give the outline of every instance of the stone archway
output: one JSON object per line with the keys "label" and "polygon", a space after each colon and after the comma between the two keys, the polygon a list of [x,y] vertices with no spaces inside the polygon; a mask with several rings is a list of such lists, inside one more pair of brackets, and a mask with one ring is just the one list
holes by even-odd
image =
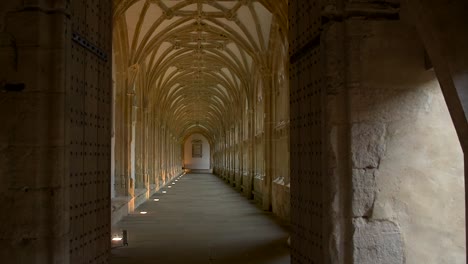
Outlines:
{"label": "stone archway", "polygon": [[207,171],[212,168],[211,159],[212,154],[211,153],[211,146],[208,140],[203,135],[199,134],[193,134],[186,138],[184,145],[184,152],[183,163],[185,169],[196,170],[202,170]]}

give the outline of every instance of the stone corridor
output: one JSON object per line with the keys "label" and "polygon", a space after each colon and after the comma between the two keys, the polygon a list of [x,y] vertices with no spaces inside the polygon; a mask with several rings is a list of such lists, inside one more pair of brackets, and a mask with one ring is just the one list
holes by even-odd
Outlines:
{"label": "stone corridor", "polygon": [[[414,0],[7,0],[0,3],[0,261],[13,264],[202,264],[467,264],[468,112],[468,1]],[[127,229],[129,246],[119,247],[112,239]],[[184,174],[197,169],[199,174]]]}
{"label": "stone corridor", "polygon": [[[121,241],[113,244],[111,264],[120,264],[136,263],[143,264],[163,263],[178,264],[240,264],[290,264],[289,249],[287,245],[288,231],[272,214],[261,210],[219,178],[212,174],[187,174],[175,179],[172,184],[152,196],[147,202],[136,208],[135,212],[124,218],[113,229],[113,234],[120,234],[122,229],[128,231],[128,246],[121,246]],[[139,214],[146,211],[148,214]]]}

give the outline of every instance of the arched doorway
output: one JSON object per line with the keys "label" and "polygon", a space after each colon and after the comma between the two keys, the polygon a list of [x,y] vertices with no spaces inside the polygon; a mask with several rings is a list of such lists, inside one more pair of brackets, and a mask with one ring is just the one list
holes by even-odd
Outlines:
{"label": "arched doorway", "polygon": [[183,163],[185,169],[196,170],[207,170],[211,169],[211,153],[210,144],[207,139],[203,135],[199,134],[193,134],[187,138],[184,143],[184,159]]}

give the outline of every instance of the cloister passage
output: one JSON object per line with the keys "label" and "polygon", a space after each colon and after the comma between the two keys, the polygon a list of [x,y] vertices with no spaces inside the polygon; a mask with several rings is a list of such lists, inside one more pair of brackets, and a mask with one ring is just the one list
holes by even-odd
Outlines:
{"label": "cloister passage", "polygon": [[[433,32],[408,16],[416,7],[402,3],[349,3],[339,12],[340,6],[316,1],[299,2],[275,1],[136,1],[123,1],[115,7],[113,46],[114,106],[112,190],[112,221],[118,230],[126,228],[138,230],[132,239],[154,230],[154,238],[143,239],[149,248],[154,248],[155,258],[171,258],[157,251],[161,242],[155,230],[165,230],[180,238],[178,231],[165,226],[172,221],[160,222],[161,227],[142,224],[172,216],[175,223],[184,222],[183,214],[192,211],[189,207],[174,206],[172,212],[160,212],[151,199],[163,191],[173,192],[172,180],[188,170],[201,170],[218,176],[264,211],[271,212],[280,221],[291,224],[288,231],[292,237],[291,263],[346,263],[347,258],[356,263],[465,263],[464,163],[460,132],[466,125],[466,117],[457,125],[457,105],[445,84],[433,43],[425,38]],[[231,255],[237,255],[237,260],[229,259],[228,246],[215,239],[212,232],[226,232],[221,237],[229,237],[229,230],[218,230],[216,218],[204,221],[203,212],[215,212],[215,207],[198,205],[199,227],[186,223],[184,241],[177,242],[200,263],[209,259],[215,263],[268,263],[251,247],[252,259],[243,259],[242,250],[236,248],[267,237],[268,231],[232,238]],[[244,230],[257,226],[249,217],[243,219],[240,215],[223,217],[233,224],[226,229]],[[119,261],[153,253],[131,247],[114,251]],[[210,190],[197,189],[197,177],[191,175],[196,193],[179,195],[189,198],[209,196]],[[285,252],[286,241],[271,240],[271,252]],[[221,244],[213,249],[221,259],[209,255],[206,243]],[[230,202],[219,192],[217,202],[229,206]],[[150,211],[148,215],[138,215],[146,208]],[[286,13],[288,4],[295,12]],[[203,238],[205,243],[190,243]],[[207,205],[215,201],[204,199]]]}
{"label": "cloister passage", "polygon": [[169,263],[173,264],[198,263],[221,263],[225,264],[250,263],[286,264],[290,263],[289,249],[286,243],[289,234],[288,229],[272,217],[271,213],[264,212],[213,174],[187,174],[176,178],[170,188],[164,188],[153,196],[130,215],[123,218],[113,229],[114,233],[121,234],[122,230],[127,230],[129,246],[122,246],[121,240],[113,243],[111,263],[117,264],[136,263]]}
{"label": "cloister passage", "polygon": [[[201,263],[384,264],[466,264],[466,203],[468,136],[468,1],[412,0],[307,1],[287,0],[11,0],[0,3],[0,261],[11,263],[43,264],[142,263],[164,262]],[[122,235],[126,229],[129,246],[118,247],[112,239]]]}

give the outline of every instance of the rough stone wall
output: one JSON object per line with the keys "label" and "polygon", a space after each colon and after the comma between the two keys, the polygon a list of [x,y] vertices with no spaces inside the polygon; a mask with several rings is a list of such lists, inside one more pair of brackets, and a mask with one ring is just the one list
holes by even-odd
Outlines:
{"label": "rough stone wall", "polygon": [[349,51],[357,53],[353,69],[356,82],[350,91],[351,121],[351,148],[353,172],[353,185],[354,259],[355,263],[375,263],[376,258],[391,263],[465,263],[463,163],[463,153],[434,72],[425,69],[424,48],[414,28],[396,20],[391,22],[350,23],[350,33],[357,49]]}
{"label": "rough stone wall", "polygon": [[272,209],[273,213],[289,223],[290,219],[290,183],[289,166],[290,162],[289,147],[289,133],[290,129],[289,108],[289,86],[287,69],[289,64],[288,59],[288,47],[287,34],[278,34],[283,32],[276,30],[277,33],[274,36],[275,45],[274,52],[276,54],[273,68],[273,87],[274,113],[273,117],[274,121],[274,133],[273,131],[274,145],[273,147],[274,153],[272,164],[274,168],[273,173],[274,173],[272,187]]}
{"label": "rough stone wall", "polygon": [[[412,16],[409,10],[400,7],[399,1],[324,1],[314,6],[322,8],[320,34],[313,43],[321,48],[323,71],[314,71],[315,75],[324,74],[323,84],[326,89],[326,132],[322,137],[325,147],[327,175],[323,177],[323,240],[324,250],[321,263],[421,263],[429,258],[435,263],[463,262],[464,250],[463,156],[447,108],[443,107],[445,102],[450,104],[451,117],[459,118],[453,94],[445,89],[443,98],[433,71],[426,71],[425,64],[424,48],[415,28],[402,21],[400,15]],[[295,168],[297,160],[294,156],[295,149],[301,150],[294,142],[305,143],[301,134],[291,134],[291,170]],[[308,79],[302,77],[302,82],[291,82],[292,93]],[[290,25],[295,26],[291,18],[292,14],[300,14],[290,2]],[[446,75],[440,74],[440,67],[437,73],[443,83],[451,83]],[[294,127],[294,108],[295,100],[291,100],[291,120]],[[292,199],[294,198],[294,177],[301,178],[292,174]],[[376,208],[386,216],[375,218]],[[304,53],[315,46],[311,44],[302,49]],[[458,123],[457,132],[463,131],[464,124]],[[437,196],[441,202],[431,201],[430,196]],[[320,165],[308,159],[314,168],[318,169]],[[292,218],[295,223],[294,206],[292,201]],[[306,10],[306,5],[301,3],[297,6]],[[385,205],[381,208],[376,206],[380,201]],[[294,34],[290,39],[291,44],[295,39]],[[451,223],[449,228],[441,223]],[[421,252],[432,251],[426,256]],[[305,87],[309,92],[314,90],[310,87]],[[292,240],[294,248],[294,234]]]}
{"label": "rough stone wall", "polygon": [[[13,9],[2,10],[3,30],[0,34],[1,41],[0,52],[1,56],[0,77],[0,118],[2,125],[0,132],[0,201],[2,213],[0,217],[0,258],[11,263],[68,263],[68,194],[67,151],[66,132],[64,128],[67,124],[64,111],[66,94],[66,50],[69,46],[71,36],[67,34],[69,19],[64,11],[65,3],[60,6],[36,5],[23,5],[22,1],[9,1],[11,6],[1,6]],[[49,13],[41,12],[42,8],[56,11]]]}
{"label": "rough stone wall", "polygon": [[1,199],[2,209],[0,237],[1,244],[0,257],[10,263],[106,263],[109,253],[110,221],[109,217],[110,133],[110,59],[104,62],[102,54],[94,53],[74,36],[74,32],[85,37],[89,44],[93,44],[109,55],[111,43],[111,1],[102,0],[89,3],[74,0],[72,6],[69,1],[11,1],[0,6],[2,15],[1,52],[2,59],[0,105],[3,127],[0,131],[0,159]]}
{"label": "rough stone wall", "polygon": [[324,244],[329,245],[325,252],[325,258],[324,263],[350,263],[351,253],[349,241],[351,226],[350,220],[351,180],[349,171],[350,163],[349,147],[350,143],[348,113],[348,90],[346,84],[346,74],[345,27],[343,21],[330,21],[323,25],[322,44],[324,55],[324,84],[326,88],[326,130],[324,139],[326,152],[326,172],[324,180],[324,216],[327,220],[324,225]]}
{"label": "rough stone wall", "polygon": [[[194,134],[187,138],[184,144],[184,167],[188,169],[202,169],[207,170],[211,168],[210,160],[211,154],[210,145],[207,139],[203,135],[199,134]],[[193,157],[192,152],[193,149],[192,144],[192,140],[202,140],[202,157]]]}

